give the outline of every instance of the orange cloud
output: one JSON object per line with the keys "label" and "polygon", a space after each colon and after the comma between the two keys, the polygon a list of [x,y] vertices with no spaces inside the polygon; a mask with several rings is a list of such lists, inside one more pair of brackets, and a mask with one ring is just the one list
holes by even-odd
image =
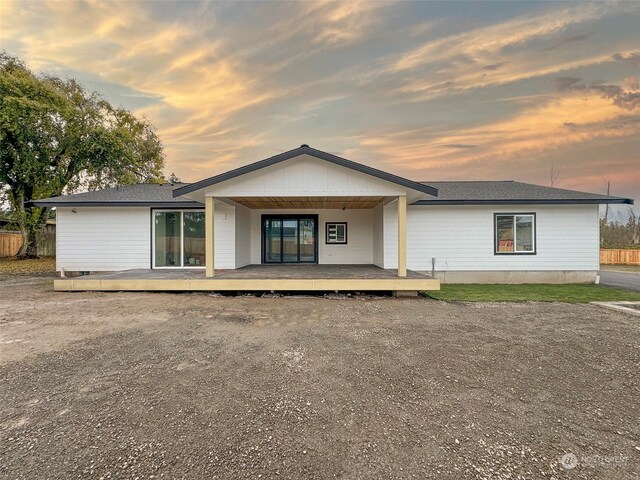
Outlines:
{"label": "orange cloud", "polygon": [[420,130],[403,131],[373,137],[367,136],[361,140],[361,147],[372,150],[398,167],[407,170],[425,170],[444,167],[454,169],[474,163],[492,165],[519,158],[535,158],[545,151],[564,148],[597,140],[631,137],[640,134],[640,116],[624,112],[609,100],[595,94],[585,96],[575,93],[565,96],[557,97],[543,105],[528,108],[512,118],[431,138],[427,138],[427,132]]}
{"label": "orange cloud", "polygon": [[375,14],[380,8],[388,5],[389,3],[367,1],[363,0],[355,0],[347,2],[323,1],[309,2],[307,14],[311,18],[318,18],[322,27],[313,42],[332,45],[352,43],[361,39],[372,28],[378,23],[379,18]]}
{"label": "orange cloud", "polygon": [[[192,149],[194,143],[210,144],[214,138],[232,130],[225,123],[231,115],[277,98],[284,92],[265,87],[241,59],[227,54],[219,42],[206,39],[202,30],[196,30],[185,24],[159,22],[152,18],[145,3],[95,2],[91,3],[59,2],[20,5],[12,2],[2,3],[2,36],[19,38],[27,58],[34,69],[50,70],[51,64],[46,59],[55,59],[56,63],[70,69],[94,73],[106,81],[127,86],[138,92],[160,99],[159,103],[140,109],[137,113],[149,116],[158,127],[169,156],[172,152],[185,150],[171,146],[176,143],[190,144]],[[215,161],[225,161],[227,154],[220,155],[219,147],[211,148],[209,154],[206,147],[199,152]],[[45,27],[31,34],[34,18],[47,20]],[[210,14],[209,26],[216,23],[215,17]],[[194,157],[181,155],[181,161],[188,161]],[[236,144],[244,142],[236,136]]]}

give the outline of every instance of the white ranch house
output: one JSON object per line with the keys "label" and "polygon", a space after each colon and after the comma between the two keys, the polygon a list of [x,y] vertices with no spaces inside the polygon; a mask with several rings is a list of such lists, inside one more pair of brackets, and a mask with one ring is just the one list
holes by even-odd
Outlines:
{"label": "white ranch house", "polygon": [[141,184],[34,201],[35,205],[57,207],[57,268],[63,275],[74,271],[92,274],[56,280],[56,290],[392,290],[399,293],[439,288],[439,282],[464,283],[538,283],[593,282],[599,267],[599,203],[634,203],[628,199],[507,181],[457,182],[416,182],[303,145],[293,150],[192,184]]}

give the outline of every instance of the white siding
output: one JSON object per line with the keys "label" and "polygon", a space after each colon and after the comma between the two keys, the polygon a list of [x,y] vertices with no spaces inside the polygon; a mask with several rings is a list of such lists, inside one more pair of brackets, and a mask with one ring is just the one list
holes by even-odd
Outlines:
{"label": "white siding", "polygon": [[236,231],[235,208],[236,207],[216,200],[214,212],[214,243],[215,269],[234,269],[236,264]]}
{"label": "white siding", "polygon": [[383,205],[379,205],[372,210],[372,233],[373,263],[380,267],[384,267],[384,236],[383,213]]}
{"label": "white siding", "polygon": [[110,271],[141,268],[150,268],[151,256],[151,221],[149,208],[125,207],[115,208],[101,207],[97,208],[77,207],[73,209],[66,207],[58,207],[57,212],[56,239],[56,262],[57,270],[64,269],[70,271]]}
{"label": "white siding", "polygon": [[251,264],[251,210],[245,207],[236,203],[235,210],[235,253],[236,259],[235,264],[235,268],[239,268]]}
{"label": "white siding", "polygon": [[[359,210],[319,210],[319,263],[324,264],[373,264],[373,211],[368,209]],[[325,222],[347,222],[347,233],[348,241],[347,245],[325,244],[326,233]]]}
{"label": "white siding", "polygon": [[[384,261],[383,268],[392,269],[397,269],[398,251],[398,237],[397,214],[398,204],[396,200],[383,207],[383,237],[384,253],[383,257]],[[408,251],[407,253],[408,268],[412,269],[409,262],[410,257]],[[411,212],[408,209],[407,214],[407,222]],[[408,227],[407,235],[409,235],[409,227]]]}
{"label": "white siding", "polygon": [[[76,214],[69,207],[59,207],[57,211],[56,240],[56,264],[58,272],[62,267],[68,271],[112,271],[151,268],[151,209],[147,207],[75,207]],[[216,201],[215,222],[215,247],[216,269],[235,269],[235,207]]]}
{"label": "white siding", "polygon": [[[569,206],[409,206],[407,220],[407,253],[408,269],[425,271],[431,270],[431,258],[436,257],[436,271],[593,271],[599,268],[599,230],[597,206]],[[319,215],[318,232],[319,264],[375,264],[388,268],[397,268],[397,202],[370,210],[250,210],[241,206],[236,207],[216,201],[215,216],[215,253],[217,269],[233,269],[249,264],[261,264],[261,214],[311,213]],[[57,209],[57,268],[72,271],[110,271],[150,267],[151,249],[151,214],[149,208],[119,207],[75,208],[76,214],[69,208],[62,207]],[[494,213],[512,213],[536,212],[536,255],[494,255]],[[348,245],[325,245],[325,222],[348,222]]]}
{"label": "white siding", "polygon": [[[328,209],[324,210],[251,210],[251,264],[261,264],[261,214],[318,214],[318,264],[373,264],[373,211],[368,209],[356,210],[341,210]],[[344,245],[325,245],[325,222],[347,222],[347,229],[348,243]]]}
{"label": "white siding", "polygon": [[421,195],[403,187],[351,169],[343,167],[307,155],[303,155],[284,162],[214,185],[205,189],[205,196],[233,197],[238,196],[356,196],[368,195],[395,196],[400,194]]}
{"label": "white siding", "polygon": [[[462,271],[585,270],[591,271],[599,269],[599,237],[598,208],[594,205],[582,206],[570,205],[542,206],[528,205],[500,206],[413,206],[408,208],[407,241],[408,268],[415,270],[431,270],[431,257],[436,257],[436,271]],[[514,213],[519,212],[536,212],[536,238],[537,246],[535,255],[494,255],[494,213]],[[395,213],[385,210],[385,240],[392,237],[391,232],[395,220]],[[389,264],[396,258],[397,242],[386,253]],[[386,264],[386,268],[393,268]]]}

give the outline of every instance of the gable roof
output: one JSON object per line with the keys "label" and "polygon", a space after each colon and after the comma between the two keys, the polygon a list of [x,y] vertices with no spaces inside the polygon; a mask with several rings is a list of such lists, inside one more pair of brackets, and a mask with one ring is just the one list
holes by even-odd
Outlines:
{"label": "gable roof", "polygon": [[136,184],[116,187],[112,188],[55,197],[30,202],[37,207],[68,206],[147,206],[173,208],[179,207],[194,208],[202,208],[203,204],[184,198],[177,198],[173,196],[174,189],[181,184]]}
{"label": "gable roof", "polygon": [[304,154],[327,161],[334,164],[376,177],[383,180],[434,196],[438,195],[438,189],[429,185],[417,182],[371,167],[325,152],[312,148],[304,144],[298,148],[229,171],[176,189],[173,193],[176,196],[184,195],[221,182],[268,167]]}
{"label": "gable roof", "polygon": [[438,197],[418,201],[413,204],[419,205],[451,205],[516,204],[633,204],[633,199],[549,187],[513,181],[438,181],[436,182],[421,182],[427,185],[437,188],[439,193]]}

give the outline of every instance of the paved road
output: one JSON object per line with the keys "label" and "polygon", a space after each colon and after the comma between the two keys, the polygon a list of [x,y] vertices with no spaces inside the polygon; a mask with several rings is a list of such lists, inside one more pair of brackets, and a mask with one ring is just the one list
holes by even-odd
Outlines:
{"label": "paved road", "polygon": [[599,271],[600,279],[600,283],[603,285],[626,288],[631,290],[640,291],[640,273],[604,270]]}

